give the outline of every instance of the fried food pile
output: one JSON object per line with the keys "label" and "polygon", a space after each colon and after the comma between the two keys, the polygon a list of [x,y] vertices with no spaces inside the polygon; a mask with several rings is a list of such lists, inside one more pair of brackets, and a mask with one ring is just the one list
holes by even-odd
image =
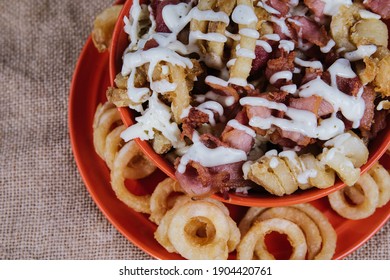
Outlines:
{"label": "fried food pile", "polygon": [[[170,253],[176,253],[187,259],[227,259],[234,256],[238,259],[275,259],[274,252],[269,250],[266,241],[266,236],[275,232],[286,235],[292,249],[289,259],[333,259],[337,244],[337,235],[326,215],[309,203],[280,207],[247,207],[242,218],[234,220],[227,206],[223,203],[211,198],[201,198],[195,199],[187,194],[178,181],[167,178],[158,183],[151,193],[135,194],[126,186],[129,181],[134,185],[134,180],[150,176],[157,169],[143,154],[134,141],[124,142],[119,133],[125,129],[117,109],[111,102],[98,105],[94,116],[93,127],[93,140],[95,151],[104,161],[110,171],[111,185],[114,192],[120,201],[135,211],[146,214],[148,219],[156,225],[154,236],[158,243]],[[361,219],[372,215],[378,207],[386,205],[390,199],[390,175],[382,165],[376,163],[369,171],[360,177],[354,186],[345,188],[328,196],[331,207],[341,216],[347,219]]]}
{"label": "fried food pile", "polygon": [[237,192],[260,192],[281,196],[310,187],[325,188],[333,185],[338,177],[350,187],[358,180],[361,166],[368,160],[367,143],[385,128],[390,100],[390,56],[387,25],[381,20],[390,18],[390,13],[384,1],[323,1],[217,0],[181,1],[177,0],[149,1],[134,0],[127,18],[123,19],[125,23],[124,31],[129,35],[129,44],[123,54],[123,65],[115,80],[115,85],[107,90],[107,98],[118,107],[128,107],[136,113],[135,123],[120,134],[126,142],[136,138],[149,141],[156,152],[172,162],[176,169],[176,176],[186,193],[195,197],[205,197],[217,192],[227,195],[230,190]]}

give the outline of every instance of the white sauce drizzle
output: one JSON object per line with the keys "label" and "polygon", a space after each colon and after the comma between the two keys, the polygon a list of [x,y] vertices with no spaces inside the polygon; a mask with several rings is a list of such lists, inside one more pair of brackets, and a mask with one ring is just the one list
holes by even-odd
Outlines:
{"label": "white sauce drizzle", "polygon": [[154,81],[154,82],[150,84],[150,87],[153,91],[164,94],[164,93],[173,91],[177,88],[177,84],[175,83],[170,83],[169,81],[165,80],[161,80],[159,81]]}
{"label": "white sauce drizzle", "polygon": [[275,84],[278,80],[284,79],[288,81],[292,79],[293,73],[290,71],[281,71],[274,73],[270,78],[270,80],[269,80],[271,84]]}
{"label": "white sauce drizzle", "polygon": [[321,62],[319,61],[305,61],[297,57],[294,60],[295,63],[300,66],[305,67],[310,67],[310,68],[323,70],[323,66]]}
{"label": "white sauce drizzle", "polygon": [[258,39],[260,35],[258,31],[250,28],[243,28],[239,30],[239,34],[244,36],[256,39]]}
{"label": "white sauce drizzle", "polygon": [[222,105],[225,106],[230,106],[234,104],[235,100],[233,96],[223,96],[212,91],[208,91],[205,95],[196,95],[195,98],[197,102],[203,102],[207,99],[205,98],[216,101]]}
{"label": "white sauce drizzle", "polygon": [[350,61],[357,61],[363,59],[364,57],[368,57],[375,53],[377,51],[377,47],[374,45],[361,45],[359,46],[358,46],[357,50],[345,53],[344,56],[344,57]]}
{"label": "white sauce drizzle", "polygon": [[248,25],[254,22],[257,22],[258,19],[252,8],[246,5],[237,5],[234,9],[232,15],[232,19],[235,23],[244,25]]}
{"label": "white sauce drizzle", "polygon": [[247,160],[247,156],[245,152],[241,150],[227,147],[220,146],[216,148],[212,149],[206,147],[199,139],[199,137],[195,132],[192,139],[194,143],[189,148],[185,154],[181,157],[180,162],[177,168],[177,172],[185,173],[187,164],[191,161],[199,162],[202,166],[207,167],[212,167],[221,165],[234,163]]}
{"label": "white sauce drizzle", "polygon": [[256,45],[261,46],[267,53],[271,53],[272,52],[272,48],[270,44],[267,42],[263,40],[257,40],[256,43]]}
{"label": "white sauce drizzle", "polygon": [[366,19],[381,19],[381,16],[380,15],[364,9],[360,9],[362,10],[359,10],[359,14],[361,18]]}
{"label": "white sauce drizzle", "polygon": [[290,85],[285,85],[281,87],[280,86],[280,90],[284,91],[290,94],[295,94],[297,91],[297,86],[296,84],[292,84]]}
{"label": "white sauce drizzle", "polygon": [[332,48],[336,45],[335,41],[332,39],[330,39],[326,45],[320,48],[321,52],[324,53],[329,53]]}
{"label": "white sauce drizzle", "polygon": [[207,101],[197,106],[197,108],[201,111],[205,113],[209,116],[209,122],[213,127],[216,123],[214,117],[214,111],[218,113],[221,119],[222,117],[223,119],[224,110],[221,104],[215,101]]}
{"label": "white sauce drizzle", "polygon": [[235,129],[242,131],[251,136],[254,138],[256,137],[256,134],[254,130],[249,127],[244,125],[240,123],[236,120],[235,119],[231,119],[227,124],[229,126]]}
{"label": "white sauce drizzle", "polygon": [[181,133],[179,128],[177,124],[171,121],[171,117],[170,108],[158,99],[156,92],[149,99],[149,106],[145,111],[143,115],[135,118],[136,122],[135,124],[127,128],[122,132],[121,136],[126,142],[136,138],[140,138],[142,140],[149,140],[154,138],[155,130],[160,131],[172,144],[174,148],[181,147],[184,143],[182,142],[180,137]]}
{"label": "white sauce drizzle", "polygon": [[278,47],[283,49],[288,53],[294,50],[295,46],[294,42],[290,40],[280,40],[279,46]]}
{"label": "white sauce drizzle", "polygon": [[262,8],[268,12],[268,13],[273,14],[280,15],[280,12],[272,7],[265,3],[266,0],[262,0],[257,3],[257,6]]}
{"label": "white sauce drizzle", "polygon": [[279,161],[278,161],[277,157],[272,157],[269,163],[269,166],[273,169],[274,169],[279,165]]}
{"label": "white sauce drizzle", "polygon": [[262,38],[267,39],[273,41],[280,41],[280,37],[279,35],[275,33],[276,34],[266,34],[262,36]]}
{"label": "white sauce drizzle", "polygon": [[352,1],[350,0],[320,0],[325,3],[324,10],[324,14],[326,15],[333,16],[337,14],[339,10],[342,5],[346,5],[348,6],[352,5]]}

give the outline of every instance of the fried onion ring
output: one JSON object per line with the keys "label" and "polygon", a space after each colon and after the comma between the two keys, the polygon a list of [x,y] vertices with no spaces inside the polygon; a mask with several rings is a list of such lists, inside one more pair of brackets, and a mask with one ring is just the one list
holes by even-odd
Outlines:
{"label": "fried onion ring", "polygon": [[[150,195],[137,196],[133,194],[126,188],[125,183],[125,172],[126,168],[130,162],[137,158],[144,157],[140,151],[137,145],[134,141],[130,141],[124,146],[120,149],[114,161],[113,168],[111,171],[111,184],[114,191],[119,200],[120,200],[128,206],[138,212],[146,213],[150,214]],[[137,177],[145,177],[145,169],[137,165],[134,165],[134,174],[133,178]]]}
{"label": "fried onion ring", "polygon": [[307,258],[312,259],[318,254],[321,248],[322,239],[318,228],[314,221],[308,216],[303,212],[295,208],[291,207],[273,207],[275,208],[270,208],[260,214],[256,219],[256,221],[262,221],[267,219],[276,218],[286,219],[298,225],[302,230],[305,236],[307,243],[307,248],[308,252]]}
{"label": "fried onion ring", "polygon": [[[228,218],[218,206],[209,202],[200,200],[184,204],[176,210],[171,220],[168,230],[168,238],[176,250],[184,257],[188,259],[227,259],[228,255],[228,248],[227,244],[230,237],[230,226],[228,220]],[[197,235],[198,229],[206,233],[211,233],[211,236],[199,236]],[[198,221],[196,223],[199,228],[196,230],[191,225],[194,221]],[[214,227],[216,230],[207,230],[207,227]],[[198,242],[200,238],[203,242]]]}
{"label": "fried onion ring", "polygon": [[106,139],[108,135],[111,131],[113,126],[117,123],[121,122],[121,118],[119,112],[115,106],[115,105],[110,102],[106,102],[106,103],[98,105],[94,115],[93,126],[93,142],[95,150],[102,159],[105,160],[105,147]]}
{"label": "fried onion ring", "polygon": [[150,220],[158,225],[163,217],[169,209],[169,197],[172,193],[176,192],[185,193],[178,182],[168,177],[158,184],[153,192],[151,196],[150,203],[150,208],[151,214],[149,217]]}
{"label": "fried onion ring", "polygon": [[158,226],[155,232],[154,233],[154,237],[158,242],[161,245],[169,252],[172,253],[177,253],[177,251],[170,241],[168,237],[168,229],[169,229],[172,218],[175,214],[177,209],[182,205],[190,201],[191,199],[189,196],[184,195],[176,197],[175,202],[172,208],[165,213],[165,214],[160,221]]}
{"label": "fried onion ring", "polygon": [[274,231],[286,234],[289,241],[293,248],[290,259],[297,259],[304,260],[307,252],[307,246],[304,233],[302,231],[296,224],[286,219],[272,218],[255,223],[244,236],[237,248],[237,259],[242,260],[251,260],[255,256],[262,260],[269,259],[275,259],[273,255],[268,252],[265,242],[265,235]]}
{"label": "fried onion ring", "polygon": [[245,235],[253,224],[257,217],[264,211],[269,208],[259,207],[250,207],[246,212],[244,216],[240,221],[238,225],[238,227],[240,231],[242,236]]}
{"label": "fried onion ring", "polygon": [[333,210],[334,210],[341,216],[345,218],[353,220],[357,220],[365,218],[371,216],[375,211],[378,204],[379,195],[379,191],[377,186],[373,178],[369,174],[365,173],[366,174],[361,175],[358,181],[354,187],[360,187],[364,194],[365,198],[362,204],[352,205],[345,198],[343,190],[339,190],[335,192],[328,195],[329,202]]}
{"label": "fried onion ring", "polygon": [[298,209],[302,211],[310,217],[317,225],[319,229],[322,239],[322,246],[320,252],[313,258],[316,260],[327,260],[332,258],[335,252],[337,239],[337,234],[333,227],[324,214],[316,208],[310,204],[306,203],[300,204],[290,206]]}
{"label": "fried onion ring", "polygon": [[381,207],[388,203],[390,200],[390,174],[381,164],[377,163],[367,172],[372,176],[378,187],[379,193],[379,195],[377,207]]}

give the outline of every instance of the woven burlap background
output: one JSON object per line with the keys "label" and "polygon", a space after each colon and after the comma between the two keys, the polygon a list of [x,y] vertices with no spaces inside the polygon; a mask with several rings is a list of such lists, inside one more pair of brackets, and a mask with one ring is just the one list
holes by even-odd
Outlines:
{"label": "woven burlap background", "polygon": [[[121,235],[104,217],[92,200],[83,183],[76,166],[70,145],[67,123],[67,107],[70,84],[76,61],[89,34],[94,17],[97,13],[113,2],[109,0],[79,1],[73,0],[26,0],[12,1],[0,0],[0,52],[1,56],[0,73],[0,150],[0,259],[152,259],[149,255],[140,250]],[[390,259],[390,223],[388,222],[369,242],[349,256],[350,259]]]}

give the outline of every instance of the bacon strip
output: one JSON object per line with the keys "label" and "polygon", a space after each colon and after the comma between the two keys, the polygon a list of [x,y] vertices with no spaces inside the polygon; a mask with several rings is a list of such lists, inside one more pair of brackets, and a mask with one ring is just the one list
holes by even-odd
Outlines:
{"label": "bacon strip", "polygon": [[[186,193],[193,196],[200,197],[208,196],[214,193],[220,192],[223,193],[227,191],[231,188],[241,187],[247,184],[243,178],[242,167],[243,162],[239,162],[212,167],[204,167],[199,162],[191,161],[187,165],[185,173],[181,173],[176,170],[175,175],[181,186],[182,186]],[[200,136],[200,141],[207,147],[212,149],[221,146],[229,147],[229,144],[223,142],[214,136],[209,134],[204,134]],[[180,159],[177,159],[175,163],[176,167],[179,163]]]}
{"label": "bacon strip", "polygon": [[374,116],[375,106],[374,101],[376,97],[376,93],[373,87],[371,86],[365,86],[363,92],[362,97],[365,103],[365,109],[363,117],[360,122],[360,127],[358,128],[365,130],[370,130],[373,122],[374,120]]}
{"label": "bacon strip", "polygon": [[163,9],[166,5],[173,4],[178,4],[181,2],[178,0],[165,0],[159,1],[161,0],[153,0],[151,4],[152,9],[154,17],[155,17],[156,25],[156,32],[168,33],[172,33],[166,25],[164,21],[162,13]]}
{"label": "bacon strip", "polygon": [[209,116],[205,113],[195,108],[190,108],[189,112],[187,117],[183,118],[182,123],[182,137],[183,139],[186,135],[189,139],[192,139],[192,137],[194,130],[198,128],[203,124],[207,123],[209,120]]}
{"label": "bacon strip", "polygon": [[293,21],[289,21],[290,25],[294,28],[300,38],[301,38],[320,47],[324,47],[329,42],[330,38],[324,26],[319,26],[316,22],[312,21],[308,18],[303,16],[292,16]]}

